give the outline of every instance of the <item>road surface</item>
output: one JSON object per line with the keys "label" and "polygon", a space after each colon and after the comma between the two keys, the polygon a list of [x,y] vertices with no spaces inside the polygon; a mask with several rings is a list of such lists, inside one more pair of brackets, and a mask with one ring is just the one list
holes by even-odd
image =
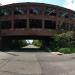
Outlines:
{"label": "road surface", "polygon": [[75,75],[75,54],[70,54],[69,56],[69,54],[58,56],[60,55],[56,55],[46,52],[0,52],[0,75]]}

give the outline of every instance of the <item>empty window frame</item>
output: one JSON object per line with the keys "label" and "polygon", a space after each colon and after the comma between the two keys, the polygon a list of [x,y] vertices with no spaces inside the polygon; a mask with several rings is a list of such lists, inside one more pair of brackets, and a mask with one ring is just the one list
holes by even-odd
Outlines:
{"label": "empty window frame", "polygon": [[0,16],[4,16],[12,14],[11,13],[11,12],[10,8],[0,8]]}
{"label": "empty window frame", "polygon": [[75,31],[75,25],[74,24],[70,24],[70,29],[71,31]]}
{"label": "empty window frame", "polygon": [[75,13],[71,13],[70,18],[71,19],[75,19]]}
{"label": "empty window frame", "polygon": [[30,7],[29,12],[31,14],[41,14],[42,13],[41,8],[37,7]]}
{"label": "empty window frame", "polygon": [[1,30],[2,29],[10,29],[11,27],[11,21],[0,21]]}
{"label": "empty window frame", "polygon": [[69,13],[66,11],[62,11],[60,12],[59,12],[58,16],[60,17],[69,18]]}
{"label": "empty window frame", "polygon": [[31,19],[30,18],[29,23],[30,28],[42,28],[42,20],[39,20]]}
{"label": "empty window frame", "polygon": [[14,14],[17,15],[22,15],[27,14],[27,9],[24,7],[15,7],[14,10]]}
{"label": "empty window frame", "polygon": [[65,23],[65,21],[61,27],[61,29],[68,30],[69,30],[69,23]]}
{"label": "empty window frame", "polygon": [[44,10],[45,15],[57,16],[56,15],[56,10],[55,9],[50,7],[46,7],[45,12]]}
{"label": "empty window frame", "polygon": [[26,28],[27,24],[27,20],[23,19],[19,20],[15,20],[14,23],[14,28]]}
{"label": "empty window frame", "polygon": [[56,29],[56,21],[46,20],[45,21],[45,28],[50,29]]}

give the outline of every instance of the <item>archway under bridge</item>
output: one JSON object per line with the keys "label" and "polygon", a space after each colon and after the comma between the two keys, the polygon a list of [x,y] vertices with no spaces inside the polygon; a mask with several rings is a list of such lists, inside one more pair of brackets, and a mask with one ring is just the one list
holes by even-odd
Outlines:
{"label": "archway under bridge", "polygon": [[[52,48],[53,46],[53,41],[52,37],[44,36],[5,36],[7,37],[2,37],[1,42],[1,46],[2,50],[7,51],[8,50],[21,51],[46,51],[47,48]],[[20,40],[40,40],[44,41],[42,46],[38,48],[23,48],[21,47],[20,49],[19,44],[16,48],[14,44],[13,43],[12,45],[13,41],[19,41]]]}

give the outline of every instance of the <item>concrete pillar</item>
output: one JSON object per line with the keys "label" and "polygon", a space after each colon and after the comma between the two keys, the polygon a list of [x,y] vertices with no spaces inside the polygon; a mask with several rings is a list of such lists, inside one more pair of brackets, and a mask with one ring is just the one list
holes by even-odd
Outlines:
{"label": "concrete pillar", "polygon": [[2,48],[2,37],[0,37],[0,51]]}
{"label": "concrete pillar", "polygon": [[43,16],[42,21],[42,29],[46,28],[45,27],[45,22],[44,15],[45,7],[43,5],[42,9],[44,10],[42,13],[42,18]]}
{"label": "concrete pillar", "polygon": [[52,38],[49,38],[45,39],[45,48],[53,48],[53,39]]}
{"label": "concrete pillar", "polygon": [[2,38],[2,49],[10,49],[12,43],[11,39],[7,38]]}
{"label": "concrete pillar", "polygon": [[28,8],[27,13],[27,29],[29,29],[29,6],[27,6],[27,10]]}
{"label": "concrete pillar", "polygon": [[11,18],[12,16],[11,21],[11,28],[14,29],[14,9],[12,5],[12,10],[11,8],[12,11],[12,13]]}

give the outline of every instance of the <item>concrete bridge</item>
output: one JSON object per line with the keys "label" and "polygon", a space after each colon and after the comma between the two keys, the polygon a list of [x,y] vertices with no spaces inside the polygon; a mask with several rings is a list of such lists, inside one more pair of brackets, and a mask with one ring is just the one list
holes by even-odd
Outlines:
{"label": "concrete bridge", "polygon": [[70,31],[74,30],[75,24],[75,11],[70,10],[65,8],[54,5],[41,3],[32,3],[26,2],[28,3],[17,3],[6,5],[4,5],[0,6],[0,48],[4,48],[8,45],[8,41],[9,43],[11,39],[26,39],[24,38],[29,39],[31,38],[32,40],[33,38],[38,39],[43,39],[43,38],[47,40],[45,41],[49,41],[48,39],[53,37],[61,27],[65,30],[63,31]]}

